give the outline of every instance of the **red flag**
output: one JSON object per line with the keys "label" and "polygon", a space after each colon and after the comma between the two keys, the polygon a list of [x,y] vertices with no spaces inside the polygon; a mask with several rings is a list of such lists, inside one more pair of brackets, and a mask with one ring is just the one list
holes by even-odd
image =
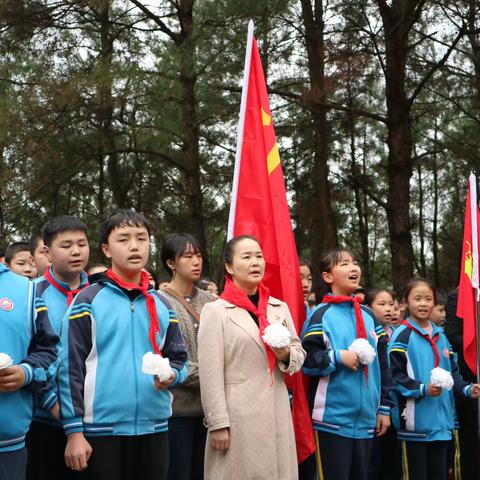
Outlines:
{"label": "red flag", "polygon": [[[261,60],[253,33],[253,23],[249,22],[249,27],[237,145],[234,179],[228,229],[228,239],[238,235],[247,234],[255,236],[261,244],[266,264],[264,283],[270,289],[271,295],[288,303],[298,334],[305,320],[305,311],[298,259],[292,228],[281,164],[268,99],[266,85]],[[291,377],[285,376],[287,385],[293,392],[293,402],[292,413],[296,439],[298,461],[301,462],[315,450],[311,420],[302,376],[300,373]]]}
{"label": "red flag", "polygon": [[478,336],[476,315],[477,301],[477,297],[479,285],[479,266],[478,262],[479,258],[478,253],[479,239],[478,226],[480,218],[480,214],[477,202],[476,179],[472,173],[469,179],[469,185],[466,205],[463,242],[462,251],[462,260],[458,293],[457,316],[463,319],[463,347],[465,362],[473,373],[477,374],[477,342]]}

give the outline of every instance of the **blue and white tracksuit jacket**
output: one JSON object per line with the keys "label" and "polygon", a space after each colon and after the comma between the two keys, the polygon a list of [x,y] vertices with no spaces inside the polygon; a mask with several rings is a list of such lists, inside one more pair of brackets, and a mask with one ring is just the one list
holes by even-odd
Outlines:
{"label": "blue and white tracksuit jacket", "polygon": [[[428,333],[409,317],[408,321],[415,331],[402,324],[395,332],[389,344],[389,355],[395,391],[393,395],[395,399],[395,407],[392,414],[393,421],[398,433],[398,438],[402,440],[415,441],[447,441],[451,439],[455,420],[455,413],[453,397],[453,391],[442,390],[441,396],[435,397],[429,397],[427,393],[430,380],[431,372],[435,365],[434,351],[428,340],[424,336]],[[439,367],[451,372],[454,382],[454,390],[457,395],[463,395],[468,397],[472,385],[464,381],[459,372],[450,343],[440,327],[433,324],[432,339],[436,340],[439,357]]]}
{"label": "blue and white tracksuit jacket", "polygon": [[8,354],[13,360],[13,365],[20,365],[25,371],[25,386],[14,392],[0,392],[0,453],[18,450],[25,446],[25,435],[29,429],[33,413],[33,399],[35,394],[42,395],[44,390],[48,387],[48,381],[54,374],[57,368],[57,344],[59,339],[51,327],[46,307],[41,297],[36,295],[34,284],[27,279],[12,272],[4,265],[0,263],[0,352]]}
{"label": "blue and white tracksuit jacket", "polygon": [[[150,322],[144,294],[140,294],[132,301],[122,289],[107,277],[78,293],[67,312],[63,322],[60,353],[61,361],[57,379],[59,386],[62,423],[66,433],[83,432],[86,436],[139,435],[166,431],[171,413],[172,395],[167,388],[159,391],[154,389],[154,377],[142,372],[142,361],[144,354],[152,350],[148,335]],[[168,301],[153,289],[148,292],[154,295],[161,332],[156,339],[163,356],[169,358],[175,377],[172,387],[184,381],[187,375],[187,354],[177,319]]]}
{"label": "blue and white tracksuit jacket", "polygon": [[382,326],[368,307],[361,306],[368,341],[375,350],[376,356],[372,364],[368,365],[368,384],[361,364],[356,372],[343,365],[340,358],[340,350],[346,350],[357,337],[355,315],[353,305],[350,301],[337,304],[320,304],[312,310],[304,326],[302,333],[302,345],[307,354],[302,370],[306,374],[311,376],[309,391],[309,401],[314,429],[354,439],[365,439],[373,437],[376,424],[376,414],[390,415],[392,403],[390,396],[392,384],[387,355],[387,337]]}
{"label": "blue and white tracksuit jacket", "polygon": [[[48,309],[48,313],[51,325],[56,334],[60,337],[62,328],[62,322],[68,308],[67,301],[67,296],[52,285],[42,276],[35,280],[37,295],[42,298]],[[50,388],[38,399],[34,416],[34,420],[62,427],[53,417],[50,412],[51,408],[58,402],[58,389],[56,381],[56,373],[50,382]],[[49,266],[51,275],[58,284],[66,290],[70,290],[69,285],[60,281],[55,275],[53,269]],[[81,282],[79,288],[83,288],[87,283],[87,275],[81,271]]]}

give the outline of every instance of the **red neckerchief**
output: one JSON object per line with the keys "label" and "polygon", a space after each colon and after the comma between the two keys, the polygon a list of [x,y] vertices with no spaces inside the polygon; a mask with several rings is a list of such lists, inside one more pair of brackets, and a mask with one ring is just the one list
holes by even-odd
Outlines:
{"label": "red neckerchief", "polygon": [[[322,301],[324,303],[328,303],[337,304],[345,302],[349,302],[353,303],[355,316],[356,328],[356,334],[357,338],[367,339],[367,335],[363,318],[361,308],[361,298],[357,296],[356,297],[337,295],[325,295]],[[365,373],[366,382],[368,385],[368,365],[363,365],[364,375]]]}
{"label": "red neckerchief", "polygon": [[76,289],[72,290],[70,289],[68,290],[60,285],[53,277],[50,271],[52,267],[51,266],[44,271],[44,277],[47,281],[50,284],[59,291],[64,294],[67,298],[67,306],[70,306],[76,294],[77,294],[89,285],[88,279],[85,284],[80,286]]}
{"label": "red neckerchief", "polygon": [[401,323],[404,325],[408,328],[427,340],[430,344],[433,350],[435,360],[434,367],[438,367],[440,358],[437,346],[436,344],[438,340],[439,336],[440,335],[434,335],[433,339],[428,333],[423,334],[419,331],[413,326],[410,324],[408,320],[405,320]]}
{"label": "red neckerchief", "polygon": [[265,329],[269,324],[267,317],[267,308],[269,296],[269,289],[261,283],[257,286],[259,297],[258,308],[254,305],[245,292],[234,284],[230,277],[227,276],[225,286],[223,292],[219,297],[240,308],[243,308],[249,312],[253,313],[258,319],[260,334],[260,338],[265,345],[270,375],[272,375],[276,360],[276,356],[270,346],[264,342],[262,338]]}
{"label": "red neckerchief", "polygon": [[161,355],[161,353],[156,341],[155,335],[160,333],[160,328],[157,310],[154,298],[152,294],[147,291],[151,288],[150,286],[147,272],[141,271],[141,279],[140,284],[129,283],[124,281],[110,269],[109,269],[104,273],[117,284],[121,287],[128,290],[136,290],[141,292],[146,298],[146,305],[150,320],[149,331],[148,337],[155,353]]}

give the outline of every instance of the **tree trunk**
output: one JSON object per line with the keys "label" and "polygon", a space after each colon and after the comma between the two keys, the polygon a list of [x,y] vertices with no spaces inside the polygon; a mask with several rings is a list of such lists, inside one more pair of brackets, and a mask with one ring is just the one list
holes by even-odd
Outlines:
{"label": "tree trunk", "polygon": [[110,14],[111,0],[101,0],[100,7],[98,13],[100,24],[100,46],[99,59],[101,68],[101,72],[97,88],[98,102],[97,116],[99,123],[99,137],[98,142],[102,158],[107,157],[107,170],[112,191],[114,202],[118,208],[128,208],[127,194],[130,183],[124,181],[116,149],[115,133],[112,125],[114,101],[113,102],[112,87],[113,81],[111,68],[112,68],[113,49],[114,37],[111,33],[111,25]]}
{"label": "tree trunk", "polygon": [[419,16],[423,4],[422,0],[393,0],[391,8],[384,0],[377,0],[382,18],[385,41],[385,70],[388,135],[387,141],[389,150],[387,171],[388,180],[387,212],[392,262],[392,270],[393,286],[396,291],[401,291],[406,283],[413,275],[413,255],[410,214],[410,181],[412,174],[412,145],[410,111],[411,104],[406,91],[406,65],[408,50],[408,39],[409,33]]}
{"label": "tree trunk", "polygon": [[[186,167],[184,172],[185,180],[185,189],[189,204],[189,223],[192,233],[198,240],[206,252],[206,240],[204,219],[203,196],[201,185],[201,176],[199,142],[199,129],[197,117],[197,101],[195,91],[197,78],[195,62],[195,40],[193,34],[193,8],[194,0],[181,0],[178,4],[178,15],[181,27],[180,62],[180,80],[182,95],[181,111],[182,125],[182,151]],[[205,252],[203,263],[205,274],[209,275],[209,259]]]}
{"label": "tree trunk", "polygon": [[308,59],[308,67],[310,83],[310,90],[303,98],[305,103],[311,108],[314,132],[314,140],[313,191],[312,195],[316,202],[312,212],[310,232],[310,242],[312,261],[315,267],[326,249],[338,246],[336,224],[331,202],[330,186],[328,180],[329,169],[328,164],[329,142],[327,116],[327,110],[323,105],[326,99],[325,82],[325,55],[323,9],[323,0],[315,0],[313,12],[311,0],[301,0],[302,15],[305,32],[305,40]]}
{"label": "tree trunk", "polygon": [[435,125],[433,150],[434,150],[432,161],[433,185],[433,204],[434,202],[432,233],[432,242],[433,264],[433,276],[435,285],[440,288],[441,286],[440,282],[441,282],[439,269],[438,240],[438,215],[439,197],[438,174],[437,154],[438,132],[438,126]]}
{"label": "tree trunk", "polygon": [[418,183],[419,194],[418,203],[419,210],[418,221],[418,226],[420,245],[420,275],[425,278],[427,275],[426,263],[425,252],[425,232],[423,208],[424,201],[423,180],[421,166],[419,161],[417,165]]}
{"label": "tree trunk", "polygon": [[348,116],[349,135],[350,145],[351,172],[353,179],[353,185],[354,201],[357,213],[359,234],[362,256],[361,260],[362,270],[362,285],[371,285],[371,275],[368,232],[367,205],[365,205],[364,200],[358,179],[362,174],[357,161],[355,121],[355,117],[351,110],[353,109],[353,100],[351,79],[352,77],[352,71],[350,62],[347,67],[347,91],[348,105],[350,109]]}

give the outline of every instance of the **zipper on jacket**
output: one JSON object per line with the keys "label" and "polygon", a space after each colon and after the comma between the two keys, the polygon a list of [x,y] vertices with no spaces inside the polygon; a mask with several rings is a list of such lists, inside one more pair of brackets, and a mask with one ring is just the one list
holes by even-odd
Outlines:
{"label": "zipper on jacket", "polygon": [[135,339],[134,316],[134,302],[130,302],[131,308],[131,332],[132,352],[133,370],[135,382],[135,403],[134,426],[134,432],[136,436],[138,433],[138,414],[139,406],[138,383],[138,379],[136,367],[136,358]]}

